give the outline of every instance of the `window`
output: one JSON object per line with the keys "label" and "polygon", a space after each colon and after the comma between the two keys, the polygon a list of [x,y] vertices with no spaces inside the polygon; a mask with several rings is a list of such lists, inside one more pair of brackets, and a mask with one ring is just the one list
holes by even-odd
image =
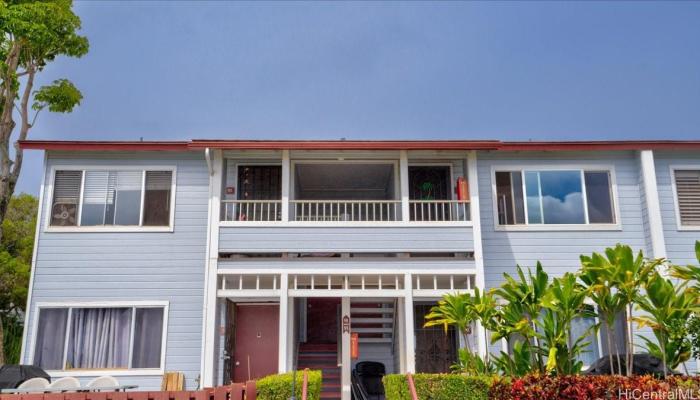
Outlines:
{"label": "window", "polygon": [[161,368],[165,307],[126,306],[104,308],[82,307],[40,308],[38,318],[33,364],[46,370],[105,369]]}
{"label": "window", "polygon": [[171,218],[173,171],[149,170],[132,170],[59,170],[55,171],[53,201],[50,222],[51,226],[65,227],[76,226],[169,226]]}
{"label": "window", "polygon": [[277,200],[281,199],[281,166],[275,165],[242,165],[238,167],[238,200]]}
{"label": "window", "polygon": [[518,170],[516,171],[496,171],[495,176],[497,217],[499,225],[573,225],[594,224],[615,224],[615,218],[612,193],[612,185],[609,171],[585,170]]}
{"label": "window", "polygon": [[679,223],[681,227],[700,227],[700,170],[674,170],[674,177],[677,205],[679,217]]}

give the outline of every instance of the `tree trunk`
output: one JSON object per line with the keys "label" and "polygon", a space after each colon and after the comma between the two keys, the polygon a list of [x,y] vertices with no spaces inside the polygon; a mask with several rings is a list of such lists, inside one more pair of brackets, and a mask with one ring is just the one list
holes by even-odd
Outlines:
{"label": "tree trunk", "polygon": [[4,329],[2,317],[0,314],[0,366],[4,365],[5,363],[5,358],[4,339]]}
{"label": "tree trunk", "polygon": [[633,372],[634,354],[634,341],[633,336],[632,313],[632,304],[630,303],[627,307],[627,318],[628,342],[628,352],[626,365],[627,371],[627,376],[632,376]]}

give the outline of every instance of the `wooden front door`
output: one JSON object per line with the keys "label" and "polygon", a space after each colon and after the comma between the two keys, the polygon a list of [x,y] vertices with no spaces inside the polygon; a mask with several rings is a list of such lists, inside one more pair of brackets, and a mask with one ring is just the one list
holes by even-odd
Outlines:
{"label": "wooden front door", "polygon": [[456,332],[453,327],[449,327],[447,334],[441,326],[424,328],[425,317],[430,311],[432,304],[418,304],[414,306],[415,339],[415,354],[416,372],[427,373],[441,373],[450,372],[450,366],[456,362],[457,351],[456,348],[457,341]]}
{"label": "wooden front door", "polygon": [[233,357],[233,382],[243,382],[260,378],[267,375],[278,373],[279,333],[279,305],[254,305],[236,304],[235,309],[235,339]]}
{"label": "wooden front door", "polygon": [[317,344],[333,344],[337,343],[338,327],[338,310],[341,300],[340,298],[309,298],[307,301],[307,342]]}

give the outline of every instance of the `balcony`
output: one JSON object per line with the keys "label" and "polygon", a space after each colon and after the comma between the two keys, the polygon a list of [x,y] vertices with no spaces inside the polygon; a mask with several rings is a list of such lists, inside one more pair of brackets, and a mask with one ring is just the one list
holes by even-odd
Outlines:
{"label": "balcony", "polygon": [[224,185],[226,190],[221,203],[221,221],[229,225],[262,225],[266,224],[313,225],[343,225],[352,226],[360,223],[386,225],[412,223],[417,224],[450,224],[467,225],[472,221],[464,160],[444,160],[428,162],[402,163],[395,160],[306,160],[291,161],[288,168],[277,162],[250,162],[245,160],[227,159],[225,165]]}

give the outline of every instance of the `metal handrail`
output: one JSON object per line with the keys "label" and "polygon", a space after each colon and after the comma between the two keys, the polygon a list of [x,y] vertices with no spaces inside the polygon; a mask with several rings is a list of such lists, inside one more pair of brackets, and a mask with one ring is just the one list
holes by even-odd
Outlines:
{"label": "metal handrail", "polygon": [[307,400],[308,386],[308,368],[305,368],[303,372],[302,392],[302,396],[301,400]]}
{"label": "metal handrail", "polygon": [[410,394],[412,400],[418,400],[418,397],[413,376],[411,373],[406,373],[409,389]]}

